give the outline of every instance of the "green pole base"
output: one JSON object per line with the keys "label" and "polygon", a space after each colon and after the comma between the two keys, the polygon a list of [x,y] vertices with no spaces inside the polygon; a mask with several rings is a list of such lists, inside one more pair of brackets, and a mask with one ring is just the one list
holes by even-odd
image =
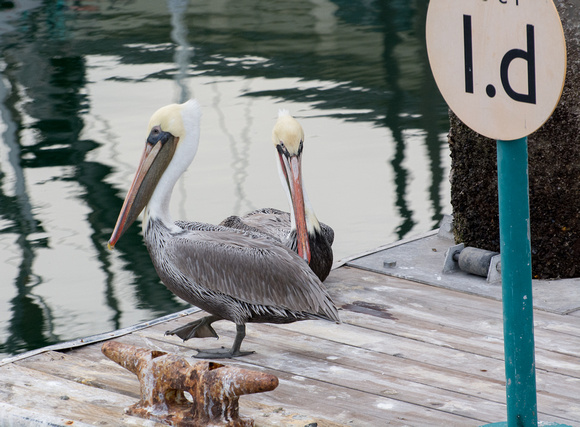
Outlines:
{"label": "green pole base", "polygon": [[[564,424],[555,423],[549,422],[544,422],[540,421],[538,424],[538,427],[574,427]],[[480,426],[481,427],[508,427],[508,425],[507,421],[503,422],[500,422],[488,424]]]}

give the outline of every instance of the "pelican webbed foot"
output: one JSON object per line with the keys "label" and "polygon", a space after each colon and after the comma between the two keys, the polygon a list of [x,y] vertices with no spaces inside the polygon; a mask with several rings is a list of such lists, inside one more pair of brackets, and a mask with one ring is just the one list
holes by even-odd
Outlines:
{"label": "pelican webbed foot", "polygon": [[245,325],[239,325],[239,323],[236,327],[236,336],[233,343],[232,348],[228,350],[223,347],[216,349],[211,349],[203,350],[195,349],[199,352],[192,357],[196,358],[205,359],[210,359],[231,358],[244,356],[255,353],[254,351],[240,351],[241,344],[246,334],[246,330]]}
{"label": "pelican webbed foot", "polygon": [[227,349],[224,347],[213,349],[204,349],[206,350],[199,349],[195,349],[199,352],[192,357],[199,359],[227,359],[244,356],[255,353],[255,351],[234,351],[231,349]]}
{"label": "pelican webbed foot", "polygon": [[176,335],[185,341],[191,338],[207,338],[209,337],[220,338],[211,325],[214,321],[223,320],[217,316],[209,315],[180,327],[170,331],[166,331],[165,335]]}

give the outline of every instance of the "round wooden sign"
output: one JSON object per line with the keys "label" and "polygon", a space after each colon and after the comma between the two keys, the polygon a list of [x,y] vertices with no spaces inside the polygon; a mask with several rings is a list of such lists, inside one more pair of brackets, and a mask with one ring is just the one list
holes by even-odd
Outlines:
{"label": "round wooden sign", "polygon": [[550,116],[558,103],[564,83],[566,70],[566,45],[559,16],[552,0],[430,0],[426,25],[427,50],[432,71],[439,89],[451,110],[467,125],[480,134],[494,139],[511,140],[527,136],[539,128]]}

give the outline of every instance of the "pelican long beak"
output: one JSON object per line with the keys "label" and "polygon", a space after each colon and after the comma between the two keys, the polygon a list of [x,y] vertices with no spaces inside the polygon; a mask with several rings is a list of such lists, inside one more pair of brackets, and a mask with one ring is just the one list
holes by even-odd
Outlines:
{"label": "pelican long beak", "polygon": [[296,225],[297,239],[297,253],[309,264],[311,257],[310,244],[308,234],[304,198],[301,177],[301,152],[296,155],[291,155],[280,147],[278,150],[280,163],[290,192]]}
{"label": "pelican long beak", "polygon": [[113,249],[117,242],[128,228],[137,218],[149,201],[156,187],[159,180],[165,171],[174,154],[178,139],[169,133],[163,132],[153,141],[149,136],[135,176],[125,199],[113,232],[108,242],[108,248]]}

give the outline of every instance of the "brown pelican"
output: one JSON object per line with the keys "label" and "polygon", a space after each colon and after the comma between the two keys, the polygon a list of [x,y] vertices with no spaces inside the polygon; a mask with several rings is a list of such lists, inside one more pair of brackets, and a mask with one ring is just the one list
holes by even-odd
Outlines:
{"label": "brown pelican", "polygon": [[295,251],[308,262],[311,268],[322,282],[326,279],[331,269],[333,261],[332,245],[334,238],[334,230],[326,224],[319,223],[305,191],[301,174],[301,163],[304,139],[304,132],[299,122],[292,117],[287,110],[280,110],[277,121],[272,132],[272,140],[276,147],[279,159],[278,168],[280,177],[292,211],[288,213],[272,208],[263,208],[251,212],[242,217],[236,216],[230,216],[219,224],[228,227],[264,233],[277,239],[285,245]]}
{"label": "brown pelican", "polygon": [[323,319],[339,322],[338,313],[323,285],[300,256],[274,239],[263,234],[194,222],[172,221],[169,212],[169,201],[175,183],[193,160],[198,147],[200,127],[200,108],[194,99],[180,105],[174,104],[159,109],[150,119],[144,152],[109,242],[110,249],[144,209],[143,236],[156,271],[167,288],[184,300],[207,311],[210,315],[168,333],[176,334],[185,340],[194,337],[218,337],[211,325],[215,321],[225,319],[236,323],[237,334],[230,350],[222,349],[199,351],[196,357],[233,357],[252,353],[239,351],[245,335],[245,324],[249,322],[286,323],[308,319]]}

